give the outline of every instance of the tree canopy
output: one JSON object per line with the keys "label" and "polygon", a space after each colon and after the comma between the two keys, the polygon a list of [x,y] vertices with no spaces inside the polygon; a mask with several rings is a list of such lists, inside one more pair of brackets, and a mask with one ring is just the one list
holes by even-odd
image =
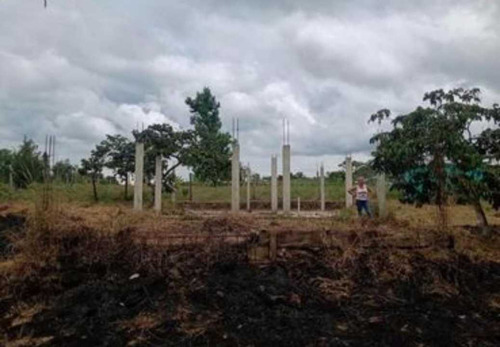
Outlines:
{"label": "tree canopy", "polygon": [[135,148],[133,143],[127,138],[119,134],[117,135],[106,135],[106,139],[101,142],[102,150],[105,155],[105,166],[113,171],[115,178],[124,183],[124,196],[127,200],[128,185],[129,181],[129,174],[133,172],[135,167]]}
{"label": "tree canopy", "polygon": [[205,182],[210,182],[214,185],[218,184],[222,181],[229,178],[230,173],[231,141],[230,135],[221,131],[222,125],[219,114],[220,104],[212,94],[209,88],[204,88],[201,93],[197,93],[195,98],[187,98],[186,103],[190,108],[191,117],[190,121],[194,128],[194,136],[188,162],[192,168],[198,180]]}
{"label": "tree canopy", "polygon": [[102,172],[105,165],[105,160],[107,152],[107,148],[99,143],[91,152],[90,157],[86,159],[82,159],[81,166],[79,170],[80,174],[90,177],[92,182],[94,199],[94,200],[98,202],[97,181],[103,177]]}
{"label": "tree canopy", "polygon": [[14,185],[19,188],[25,188],[35,182],[41,182],[43,179],[43,174],[45,166],[41,153],[38,151],[38,147],[33,140],[25,138],[17,151],[13,152],[12,163],[12,168]]}
{"label": "tree canopy", "polygon": [[[490,159],[498,155],[498,142],[494,142],[499,130],[488,128],[478,134],[473,132],[473,123],[481,122],[485,125],[497,126],[500,121],[500,110],[496,104],[489,108],[481,106],[480,90],[476,88],[470,89],[457,88],[446,92],[440,89],[426,93],[422,99],[430,104],[426,107],[420,106],[410,113],[395,117],[392,121],[392,130],[377,134],[370,141],[378,146],[373,153],[374,159],[372,165],[378,171],[387,172],[395,178],[393,186],[403,192],[403,201],[420,205],[426,203],[435,203],[441,207],[445,205],[449,197],[453,196],[462,201],[473,205],[477,213],[479,225],[487,225],[487,220],[481,205],[481,198],[494,203],[500,186],[494,165]],[[369,120],[381,122],[391,117],[391,111],[384,109],[372,115]]]}

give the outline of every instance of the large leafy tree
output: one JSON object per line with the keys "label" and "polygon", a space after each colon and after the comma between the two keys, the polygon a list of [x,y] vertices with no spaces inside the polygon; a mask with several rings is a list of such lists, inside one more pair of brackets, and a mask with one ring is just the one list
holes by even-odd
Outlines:
{"label": "large leafy tree", "polygon": [[[480,106],[479,89],[463,89],[459,88],[448,91],[436,90],[425,94],[423,100],[430,104],[426,107],[418,107],[410,113],[398,116],[392,120],[393,130],[379,133],[370,140],[378,145],[373,153],[373,166],[376,170],[390,173],[394,178],[394,187],[403,192],[403,201],[416,204],[433,203],[438,205],[444,223],[445,217],[444,207],[450,195],[472,205],[476,212],[479,226],[487,226],[487,220],[481,204],[482,199],[493,202],[498,191],[499,179],[486,155],[489,151],[493,156],[498,150],[495,141],[497,130],[489,128],[479,133],[474,133],[473,124],[479,122],[496,127],[500,121],[498,104],[490,108]],[[372,115],[370,121],[380,121],[391,116],[390,111],[385,108]]]}
{"label": "large leafy tree", "polygon": [[165,123],[161,124],[155,124],[151,125],[141,132],[134,131],[133,134],[137,141],[142,141],[145,145],[145,157],[144,168],[145,178],[147,182],[152,182],[155,174],[155,158],[160,155],[167,165],[163,165],[162,180],[165,191],[171,191],[175,179],[174,174],[174,170],[179,166],[188,164],[191,151],[191,146],[194,138],[193,131],[189,130],[177,130],[168,124]]}
{"label": "large leafy tree", "polygon": [[196,177],[203,182],[209,182],[215,186],[229,177],[230,171],[230,166],[231,148],[230,150],[231,139],[230,135],[221,131],[222,125],[219,114],[220,104],[212,94],[209,88],[204,88],[202,92],[196,94],[195,98],[190,97],[186,99],[186,103],[190,108],[191,117],[190,122],[194,126],[195,136],[195,140],[191,149],[189,164],[192,167]]}
{"label": "large leafy tree", "polygon": [[99,143],[95,149],[91,151],[90,158],[82,159],[80,168],[79,173],[84,176],[90,177],[93,189],[93,195],[96,202],[100,199],[98,198],[97,185],[97,181],[103,177],[102,171],[104,167],[107,153],[107,148]]}
{"label": "large leafy tree", "polygon": [[129,139],[121,135],[106,135],[106,139],[100,143],[106,155],[105,166],[113,171],[115,178],[117,178],[124,183],[124,198],[127,200],[129,180],[129,173],[133,173],[135,166],[135,146]]}

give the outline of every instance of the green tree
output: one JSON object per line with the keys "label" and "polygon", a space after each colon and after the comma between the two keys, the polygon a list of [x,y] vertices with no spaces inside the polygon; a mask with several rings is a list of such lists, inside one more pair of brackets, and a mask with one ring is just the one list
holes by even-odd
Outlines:
{"label": "green tree", "polygon": [[194,125],[195,137],[190,153],[189,165],[192,167],[196,177],[203,182],[210,182],[215,186],[230,176],[231,138],[229,134],[221,131],[222,125],[219,114],[220,104],[212,94],[209,88],[204,88],[201,93],[197,93],[195,98],[186,98],[186,104],[190,107],[191,119],[191,124]]}
{"label": "green tree", "polygon": [[[500,122],[498,105],[488,108],[480,106],[479,89],[475,88],[468,90],[459,88],[448,91],[437,90],[425,94],[424,100],[429,102],[429,107],[418,107],[410,113],[392,119],[393,130],[379,133],[370,140],[378,146],[374,152],[373,168],[391,174],[395,180],[393,186],[403,193],[403,201],[420,205],[427,203],[436,203],[444,224],[445,214],[444,207],[451,195],[473,206],[476,212],[478,225],[486,227],[487,221],[480,199],[493,200],[495,190],[498,190],[498,178],[492,170],[481,144],[494,142],[480,141],[484,136],[490,141],[489,128],[479,134],[472,134],[472,124],[490,120],[494,125]],[[380,121],[390,117],[390,110],[384,109],[372,115],[370,121]]]}
{"label": "green tree", "polygon": [[97,145],[95,149],[91,151],[90,157],[86,159],[82,159],[80,168],[79,173],[84,176],[90,177],[93,189],[93,195],[96,202],[100,199],[98,197],[97,186],[97,182],[104,177],[103,176],[102,172],[105,165],[105,161],[107,153],[107,148],[101,145]]}
{"label": "green tree", "polygon": [[7,149],[0,149],[0,181],[3,183],[9,183],[10,179],[11,172],[13,160],[14,158],[14,154],[11,150]]}
{"label": "green tree", "polygon": [[[144,174],[146,182],[150,183],[154,180],[155,172],[155,161],[157,156],[161,156],[166,162],[162,167],[162,180],[164,191],[172,191],[175,179],[174,170],[181,165],[187,165],[189,162],[194,135],[193,131],[189,130],[176,130],[169,124],[164,123],[162,124],[154,124],[149,126],[144,130],[140,132],[134,131],[133,134],[137,141],[142,141],[145,145],[145,151]],[[153,184],[150,188],[154,189]]]}
{"label": "green tree", "polygon": [[25,138],[17,151],[14,152],[12,165],[14,185],[19,188],[25,188],[32,183],[37,182],[41,182],[43,179],[43,174],[45,166],[40,152],[38,152],[38,147],[33,140]]}
{"label": "green tree", "polygon": [[296,173],[291,173],[291,178],[294,179],[302,179],[306,178],[306,177],[303,172],[300,172],[300,171]]}
{"label": "green tree", "polygon": [[331,181],[345,181],[345,171],[330,171],[332,172],[327,172],[326,175],[327,179]]}
{"label": "green tree", "polygon": [[106,139],[100,143],[106,153],[106,157],[105,166],[113,171],[115,177],[124,183],[124,198],[127,199],[129,182],[129,173],[133,173],[135,166],[135,146],[129,139],[121,135],[106,135]]}
{"label": "green tree", "polygon": [[[500,132],[500,127],[495,129],[487,129],[482,132],[478,138],[478,145],[480,153],[484,155],[489,165],[487,167],[488,171],[485,180],[487,185],[491,191],[491,196],[490,201],[495,209],[500,209]],[[494,110],[491,115],[493,118],[497,117]]]}
{"label": "green tree", "polygon": [[57,180],[61,180],[66,182],[70,182],[76,170],[75,166],[71,165],[70,161],[67,159],[65,160],[59,161],[55,163],[52,169],[53,174],[55,179]]}

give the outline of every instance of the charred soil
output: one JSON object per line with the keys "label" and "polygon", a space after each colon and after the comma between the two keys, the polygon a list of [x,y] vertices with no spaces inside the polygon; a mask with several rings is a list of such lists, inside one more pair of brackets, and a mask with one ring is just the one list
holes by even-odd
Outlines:
{"label": "charred soil", "polygon": [[[192,244],[166,248],[137,242],[130,227],[114,233],[103,233],[74,222],[37,231],[43,235],[35,237],[27,230],[2,267],[0,314],[0,328],[5,345],[88,346],[151,345],[170,346],[271,346],[375,346],[500,345],[500,264],[489,256],[482,258],[462,249],[434,246],[425,249],[367,248],[352,240],[335,247],[321,246],[281,249],[275,263],[254,264],[247,260],[247,244]],[[223,224],[231,221],[221,219],[217,221],[203,221],[211,233],[233,229]],[[495,235],[486,243],[497,244],[499,235]],[[367,235],[375,235],[371,229]]]}

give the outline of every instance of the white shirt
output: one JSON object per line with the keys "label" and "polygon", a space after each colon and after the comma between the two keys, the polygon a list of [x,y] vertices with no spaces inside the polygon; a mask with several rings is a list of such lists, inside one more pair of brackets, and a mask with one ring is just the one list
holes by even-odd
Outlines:
{"label": "white shirt", "polygon": [[367,201],[368,199],[368,188],[366,184],[365,184],[361,187],[358,185],[356,185],[356,200]]}

